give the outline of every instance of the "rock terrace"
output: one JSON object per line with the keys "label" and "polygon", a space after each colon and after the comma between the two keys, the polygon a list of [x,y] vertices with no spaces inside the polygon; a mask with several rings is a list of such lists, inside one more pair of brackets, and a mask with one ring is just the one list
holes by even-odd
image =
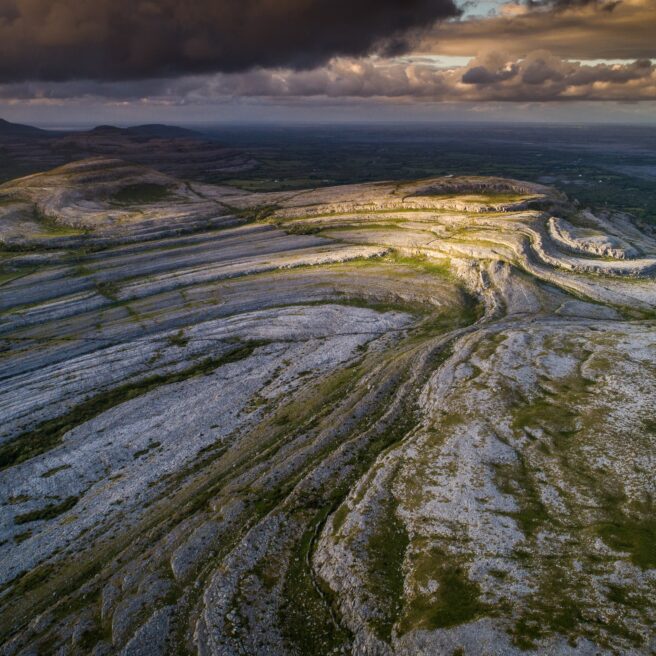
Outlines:
{"label": "rock terrace", "polygon": [[651,654],[656,648],[656,482],[656,237],[653,228],[624,214],[583,210],[550,188],[518,181],[475,177],[379,183],[266,194],[188,182],[116,159],[94,158],[0,185],[0,406],[3,424],[0,445],[0,638],[3,654],[372,654]]}

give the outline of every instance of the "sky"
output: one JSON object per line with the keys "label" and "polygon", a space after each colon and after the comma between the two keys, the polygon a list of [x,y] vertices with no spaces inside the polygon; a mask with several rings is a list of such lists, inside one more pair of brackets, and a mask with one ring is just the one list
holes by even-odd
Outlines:
{"label": "sky", "polygon": [[0,116],[9,120],[48,126],[165,122],[191,125],[242,122],[348,122],[471,121],[656,123],[656,0],[321,0],[0,0]]}

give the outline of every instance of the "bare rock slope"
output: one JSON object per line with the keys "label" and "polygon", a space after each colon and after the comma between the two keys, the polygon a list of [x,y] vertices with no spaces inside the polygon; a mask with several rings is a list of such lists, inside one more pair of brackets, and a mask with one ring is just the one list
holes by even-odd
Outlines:
{"label": "bare rock slope", "polygon": [[0,425],[0,637],[2,654],[276,654],[652,654],[656,648],[656,524],[654,518],[656,451],[656,240],[651,229],[624,215],[580,211],[550,188],[509,180],[466,177],[370,184],[261,195],[192,183],[118,160],[95,158],[0,186]]}

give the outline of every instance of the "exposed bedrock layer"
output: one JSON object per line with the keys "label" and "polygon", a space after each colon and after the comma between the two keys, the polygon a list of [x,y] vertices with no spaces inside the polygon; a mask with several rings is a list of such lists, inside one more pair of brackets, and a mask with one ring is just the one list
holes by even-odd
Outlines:
{"label": "exposed bedrock layer", "polygon": [[0,186],[0,265],[0,638],[3,654],[254,655],[355,654],[652,654],[656,648],[656,526],[654,513],[656,453],[656,242],[652,232],[628,216],[581,211],[548,187],[500,179],[450,178],[264,194],[187,183],[118,161],[94,159]]}

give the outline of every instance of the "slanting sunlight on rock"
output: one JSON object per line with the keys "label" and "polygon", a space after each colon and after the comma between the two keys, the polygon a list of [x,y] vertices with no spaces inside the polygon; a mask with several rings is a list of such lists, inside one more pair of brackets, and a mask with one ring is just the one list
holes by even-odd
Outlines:
{"label": "slanting sunlight on rock", "polygon": [[114,158],[94,157],[0,185],[0,545],[0,623],[3,654],[401,655],[434,654],[653,654],[656,619],[656,231],[627,213],[584,210],[550,187],[500,178],[452,177],[260,193],[190,181]]}

